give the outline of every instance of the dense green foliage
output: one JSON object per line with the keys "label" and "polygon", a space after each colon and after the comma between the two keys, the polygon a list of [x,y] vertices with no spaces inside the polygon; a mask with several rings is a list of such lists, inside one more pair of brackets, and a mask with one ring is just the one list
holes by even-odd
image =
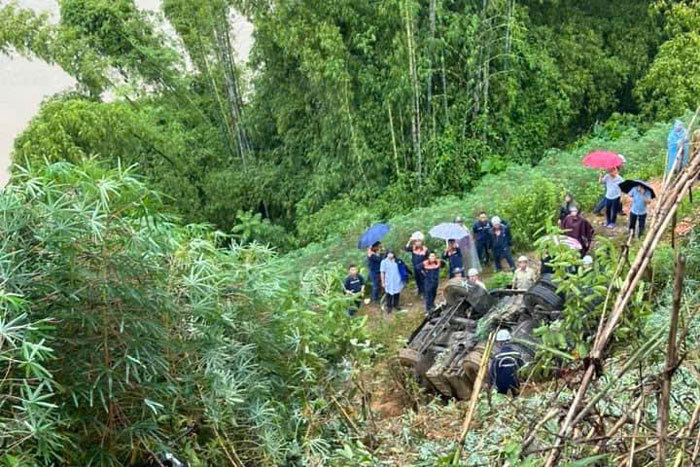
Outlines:
{"label": "dense green foliage", "polygon": [[[604,126],[598,127],[595,135],[579,141],[577,145],[566,151],[550,150],[536,167],[512,165],[501,173],[486,176],[464,197],[448,196],[437,199],[427,206],[387,219],[392,230],[383,241],[385,245],[398,249],[405,244],[413,231],[420,230],[425,233],[433,226],[441,222],[448,222],[460,215],[469,223],[482,210],[487,210],[489,215],[497,215],[511,223],[516,252],[534,250],[534,242],[545,226],[552,223],[565,193],[570,192],[583,210],[590,211],[603,193],[595,171],[581,166],[580,160],[589,150],[605,147],[625,155],[628,161],[624,177],[647,179],[657,176],[663,172],[665,160],[665,141],[668,128],[666,124],[657,124],[643,132],[616,119],[612,119]],[[324,261],[363,262],[364,252],[352,249],[370,219],[378,217],[378,213],[371,215],[366,209],[355,211],[348,206],[345,211],[339,210],[339,216],[311,216],[307,222],[318,230],[325,229],[334,233],[324,242],[315,243],[286,255],[293,269],[303,269]],[[428,247],[441,248],[442,242],[428,239]]]}
{"label": "dense green foliage", "polygon": [[[61,461],[67,465],[119,465],[154,461],[153,454],[173,449],[187,455],[193,465],[220,465],[233,455],[245,464],[306,463],[332,447],[344,429],[328,396],[340,398],[350,361],[363,356],[363,322],[343,320],[346,306],[333,271],[309,272],[300,288],[298,282],[280,277],[275,253],[261,246],[218,248],[227,238],[202,226],[179,227],[161,214],[159,198],[125,169],[106,170],[93,161],[76,166],[64,162],[17,171],[13,183],[0,194],[3,240],[0,251],[3,288],[0,321],[0,387],[0,462],[15,465]],[[171,443],[189,424],[195,430],[172,447]]]}
{"label": "dense green foliage", "polygon": [[[450,193],[457,195],[473,187],[482,176],[500,172],[513,163],[528,164],[541,160],[549,148],[565,146],[615,113],[643,114],[649,119],[670,119],[695,106],[700,73],[696,32],[700,14],[698,3],[657,0],[592,1],[434,0],[272,1],[164,0],[162,10],[176,37],[167,37],[157,19],[138,10],[132,0],[62,0],[58,25],[9,4],[1,10],[0,51],[15,51],[59,64],[79,81],[78,90],[48,102],[15,146],[15,161],[74,160],[90,154],[112,163],[132,164],[167,197],[163,201],[190,222],[208,222],[225,231],[261,216],[256,229],[239,226],[260,241],[285,249],[325,239],[346,216],[364,212],[367,220],[391,217]],[[237,10],[246,15],[256,29],[250,62],[241,67],[236,58],[234,33],[226,18]],[[103,101],[108,93],[117,97],[115,102]]]}
{"label": "dense green foliage", "polygon": [[[579,163],[588,150],[604,148],[626,155],[625,177],[649,179],[663,172],[669,119],[688,116],[700,92],[700,1],[382,0],[162,0],[162,18],[144,13],[130,0],[61,0],[58,24],[12,4],[0,8],[0,52],[36,57],[57,64],[78,80],[76,89],[50,98],[15,143],[13,180],[0,196],[0,465],[156,465],[163,452],[175,452],[191,465],[435,465],[453,450],[456,436],[428,437],[429,424],[454,423],[462,414],[455,404],[442,405],[409,387],[401,389],[412,405],[385,430],[366,386],[367,366],[402,342],[415,315],[366,326],[365,318],[348,319],[338,277],[348,262],[363,263],[365,253],[354,248],[361,232],[379,219],[392,225],[384,244],[398,249],[412,233],[461,215],[469,222],[482,208],[509,221],[518,253],[553,247],[535,239],[554,231],[553,220],[566,191],[587,211],[602,193],[595,173]],[[569,274],[567,266],[581,262],[574,252],[560,248],[555,273],[569,299],[562,319],[537,331],[543,344],[537,363],[550,373],[561,359],[579,364],[602,310],[598,301],[612,280],[619,251],[614,242],[601,241],[593,274]],[[479,402],[479,418],[500,415],[471,431],[464,460],[472,464],[537,462],[519,449],[534,420],[571,391],[543,387],[536,394],[510,401],[497,395],[493,406]],[[615,352],[623,355],[668,326],[673,250],[662,244],[654,261],[655,276],[639,288],[616,335]],[[688,425],[689,415],[682,403],[696,400],[698,384],[685,367],[676,375],[671,428]],[[238,64],[229,16],[238,10],[256,27],[250,63]],[[684,321],[699,303],[700,236],[690,238]],[[645,363],[658,374],[664,355],[657,349]],[[700,331],[697,322],[688,328],[689,342],[697,347]],[[594,453],[586,445],[574,447],[571,460]],[[640,383],[630,373],[615,383],[630,388]],[[490,285],[507,284],[510,275],[492,275]],[[649,404],[642,415],[653,426],[655,413]],[[698,363],[697,351],[685,348],[688,361]],[[557,431],[553,419],[545,432]]]}

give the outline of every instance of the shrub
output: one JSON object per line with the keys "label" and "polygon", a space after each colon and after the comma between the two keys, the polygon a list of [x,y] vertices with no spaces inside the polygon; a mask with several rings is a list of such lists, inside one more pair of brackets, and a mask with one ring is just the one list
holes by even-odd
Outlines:
{"label": "shrub", "polygon": [[4,285],[0,299],[0,372],[14,377],[0,380],[0,402],[12,398],[12,404],[0,404],[0,463],[88,465],[148,464],[190,425],[195,431],[179,441],[183,458],[206,465],[223,465],[232,454],[249,464],[318,464],[319,446],[325,451],[337,445],[346,428],[337,407],[326,402],[330,394],[342,398],[351,362],[365,354],[363,321],[346,319],[346,302],[331,271],[308,272],[301,288],[299,278],[280,277],[281,261],[272,250],[257,244],[220,249],[227,236],[201,225],[179,226],[160,211],[159,195],[147,189],[128,169],[106,169],[92,160],[73,165],[65,162],[19,170],[11,185],[0,194],[2,240],[0,254]]}

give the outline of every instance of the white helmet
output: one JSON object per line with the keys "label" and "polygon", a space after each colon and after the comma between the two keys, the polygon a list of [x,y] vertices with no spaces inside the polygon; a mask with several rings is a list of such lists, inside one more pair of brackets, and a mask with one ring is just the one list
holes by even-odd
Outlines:
{"label": "white helmet", "polygon": [[491,224],[501,224],[501,220],[500,217],[496,216],[493,216],[491,220]]}
{"label": "white helmet", "polygon": [[499,330],[496,336],[496,341],[499,342],[503,342],[508,341],[511,339],[511,335],[509,331],[505,329],[501,329],[503,330]]}
{"label": "white helmet", "polygon": [[479,275],[478,274],[478,270],[475,268],[470,268],[468,271],[468,277],[475,276]]}
{"label": "white helmet", "polygon": [[423,233],[419,231],[416,231],[411,235],[410,240],[418,240],[423,241],[424,239],[424,235]]}

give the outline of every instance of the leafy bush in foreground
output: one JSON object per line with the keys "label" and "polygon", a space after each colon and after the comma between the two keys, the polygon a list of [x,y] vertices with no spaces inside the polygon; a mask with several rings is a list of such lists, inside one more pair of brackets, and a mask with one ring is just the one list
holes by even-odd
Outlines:
{"label": "leafy bush in foreground", "polygon": [[[279,276],[279,259],[268,249],[255,245],[218,248],[227,238],[203,226],[181,227],[160,212],[159,196],[122,168],[106,170],[92,160],[76,166],[64,162],[20,171],[0,196],[2,240],[0,258],[3,285],[0,295],[0,374],[8,376],[0,380],[0,463],[28,464],[57,462],[67,465],[117,465],[154,462],[153,455],[172,449],[196,465],[221,465],[233,457],[245,464],[306,464],[334,445],[345,428],[334,406],[326,401],[329,393],[343,397],[338,385],[346,380],[347,360],[362,357],[363,321],[344,319],[346,302],[327,273],[305,276],[305,285]],[[171,444],[189,426],[194,432]]]}

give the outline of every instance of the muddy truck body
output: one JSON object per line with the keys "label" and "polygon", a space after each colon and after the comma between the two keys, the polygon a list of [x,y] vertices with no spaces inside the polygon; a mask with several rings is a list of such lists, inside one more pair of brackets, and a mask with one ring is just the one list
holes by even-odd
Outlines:
{"label": "muddy truck body", "polygon": [[532,361],[535,353],[533,330],[543,322],[558,318],[564,306],[564,298],[556,293],[557,287],[549,278],[544,277],[527,290],[499,289],[488,291],[475,283],[464,279],[451,279],[444,289],[444,302],[428,315],[410,337],[405,348],[400,351],[399,360],[402,365],[411,367],[415,376],[424,387],[448,397],[469,399],[479,368],[488,336],[493,330],[506,329],[511,333],[511,346],[520,352],[524,362]]}

